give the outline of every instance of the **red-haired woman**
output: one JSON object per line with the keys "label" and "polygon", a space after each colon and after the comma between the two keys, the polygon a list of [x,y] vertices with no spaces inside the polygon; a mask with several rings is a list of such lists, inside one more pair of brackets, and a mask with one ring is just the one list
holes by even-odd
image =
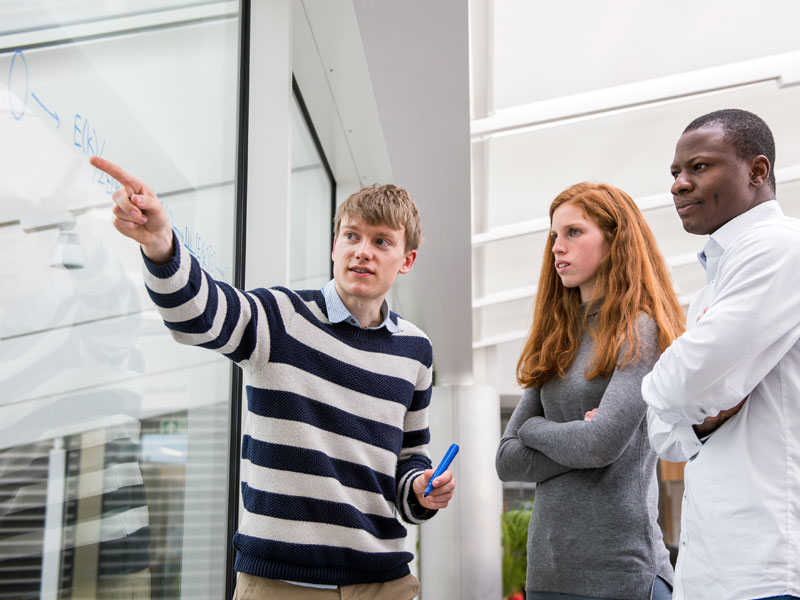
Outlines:
{"label": "red-haired woman", "polygon": [[528,542],[527,600],[608,598],[645,600],[669,598],[672,569],[657,521],[658,495],[655,454],[650,447],[646,429],[646,405],[641,396],[641,381],[661,353],[683,330],[683,314],[671,285],[669,274],[649,227],[632,199],[619,189],[604,184],[578,183],[558,195],[549,208],[551,227],[540,274],[532,327],[517,366],[517,380],[525,390],[500,442],[495,463],[500,480],[537,482]]}

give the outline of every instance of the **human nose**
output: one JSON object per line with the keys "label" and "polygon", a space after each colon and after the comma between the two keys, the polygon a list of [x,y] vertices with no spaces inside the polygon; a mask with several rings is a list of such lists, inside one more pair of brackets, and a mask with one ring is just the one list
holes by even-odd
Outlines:
{"label": "human nose", "polygon": [[369,240],[364,239],[357,245],[355,254],[356,258],[360,258],[369,259],[371,256],[371,250]]}
{"label": "human nose", "polygon": [[683,170],[676,175],[673,183],[671,187],[671,192],[673,196],[676,196],[691,189],[691,183],[689,179],[685,175]]}
{"label": "human nose", "polygon": [[552,252],[556,255],[564,254],[565,250],[564,244],[560,241],[561,237],[556,237],[553,242]]}

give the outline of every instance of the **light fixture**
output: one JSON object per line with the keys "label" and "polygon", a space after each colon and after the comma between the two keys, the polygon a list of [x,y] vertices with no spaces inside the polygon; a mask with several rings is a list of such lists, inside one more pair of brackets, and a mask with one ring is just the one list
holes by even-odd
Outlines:
{"label": "light fixture", "polygon": [[80,243],[79,234],[73,230],[75,226],[75,217],[70,211],[60,211],[60,212],[41,215],[28,216],[20,219],[20,225],[25,233],[37,232],[58,228],[60,232],[51,261],[51,266],[58,268],[75,269],[85,268],[85,257],[83,248]]}

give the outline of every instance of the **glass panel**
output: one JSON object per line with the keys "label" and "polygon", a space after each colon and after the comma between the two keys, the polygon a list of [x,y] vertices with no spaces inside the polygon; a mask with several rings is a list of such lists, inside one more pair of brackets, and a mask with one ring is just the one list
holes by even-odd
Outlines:
{"label": "glass panel", "polygon": [[0,598],[111,598],[130,587],[138,598],[223,598],[226,570],[231,366],[217,354],[176,345],[156,313],[143,285],[138,245],[118,234],[111,223],[111,194],[119,185],[88,165],[88,157],[96,153],[118,163],[150,184],[167,206],[179,238],[215,277],[230,282],[233,276],[239,6],[237,2],[15,1],[0,9],[0,311]]}
{"label": "glass panel", "polygon": [[295,95],[292,116],[291,238],[290,267],[290,288],[295,289],[312,289],[322,287],[331,277],[332,223],[332,205],[333,183],[329,176],[320,153],[314,141],[310,127],[306,120]]}

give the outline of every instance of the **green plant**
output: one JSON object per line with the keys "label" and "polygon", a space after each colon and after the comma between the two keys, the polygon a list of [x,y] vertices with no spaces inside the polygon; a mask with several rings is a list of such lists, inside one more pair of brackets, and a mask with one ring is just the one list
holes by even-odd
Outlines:
{"label": "green plant", "polygon": [[520,509],[505,512],[501,517],[501,537],[503,550],[502,557],[503,593],[504,598],[513,593],[524,592],[526,579],[527,561],[527,546],[528,528],[531,515],[531,509]]}

